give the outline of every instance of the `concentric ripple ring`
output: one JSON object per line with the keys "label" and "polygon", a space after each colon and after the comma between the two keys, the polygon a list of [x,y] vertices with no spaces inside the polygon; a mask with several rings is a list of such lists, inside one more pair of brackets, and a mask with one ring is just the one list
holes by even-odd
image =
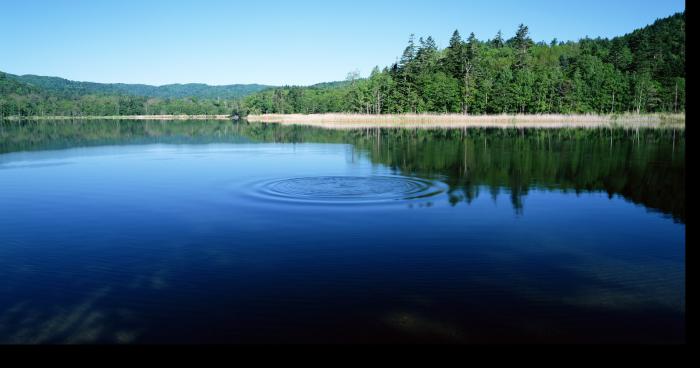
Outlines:
{"label": "concentric ripple ring", "polygon": [[431,181],[420,179],[397,176],[318,176],[280,179],[266,182],[259,186],[258,193],[272,199],[317,203],[340,203],[351,204],[387,202],[426,198],[442,193],[444,190]]}

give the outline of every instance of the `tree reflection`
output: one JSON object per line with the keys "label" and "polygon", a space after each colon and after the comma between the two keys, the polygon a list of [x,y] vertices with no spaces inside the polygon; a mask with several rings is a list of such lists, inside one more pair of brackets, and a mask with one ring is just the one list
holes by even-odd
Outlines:
{"label": "tree reflection", "polygon": [[685,223],[685,132],[681,130],[569,129],[382,129],[338,130],[246,122],[234,123],[226,121],[49,121],[45,122],[0,122],[0,153],[29,150],[40,150],[111,144],[171,143],[175,144],[261,142],[294,143],[341,143],[353,145],[353,159],[366,158],[374,163],[384,165],[403,175],[413,175],[443,180],[449,187],[450,204],[470,203],[486,190],[495,201],[503,193],[507,193],[517,214],[524,211],[523,199],[531,189],[548,189],[581,192],[606,192],[610,196],[620,195],[629,200],[670,216],[676,221]]}

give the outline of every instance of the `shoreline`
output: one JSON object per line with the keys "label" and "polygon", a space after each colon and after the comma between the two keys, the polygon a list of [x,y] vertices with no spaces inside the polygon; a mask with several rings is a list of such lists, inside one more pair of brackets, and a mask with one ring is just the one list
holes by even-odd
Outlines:
{"label": "shoreline", "polygon": [[293,114],[265,114],[263,115],[249,115],[247,119],[251,121],[267,123],[276,123],[284,125],[299,125],[319,127],[330,129],[406,128],[445,129],[486,128],[619,128],[636,129],[640,128],[675,129],[685,129],[685,114],[669,114],[577,115],[549,114],[538,115],[516,114],[488,115],[433,114],[372,115],[360,114],[315,114],[311,115]]}
{"label": "shoreline", "polygon": [[[539,115],[519,114],[484,115],[438,114],[408,114],[380,115],[330,113],[326,114],[270,114],[250,115],[245,119],[252,122],[321,127],[328,129],[410,128],[438,129],[491,128],[619,128],[635,129],[644,128],[669,129],[685,129],[685,114],[630,114],[612,115],[574,114],[570,115],[558,114],[543,114]],[[171,121],[194,120],[235,120],[229,115],[136,115],[132,116],[54,116],[6,117],[6,121],[87,120],[134,120]]]}
{"label": "shoreline", "polygon": [[9,121],[20,121],[29,120],[33,121],[46,120],[165,120],[163,121],[172,120],[232,120],[231,115],[189,115],[181,114],[179,115],[124,115],[102,116],[22,116],[24,117],[13,116],[5,117],[4,120]]}

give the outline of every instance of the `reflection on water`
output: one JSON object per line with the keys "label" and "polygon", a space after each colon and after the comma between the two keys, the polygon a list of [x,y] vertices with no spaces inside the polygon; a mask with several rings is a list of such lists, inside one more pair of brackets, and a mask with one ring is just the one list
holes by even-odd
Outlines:
{"label": "reflection on water", "polygon": [[0,343],[272,342],[679,342],[684,340],[685,292],[685,133],[671,130],[374,130],[340,131],[250,123],[212,122],[105,122],[0,123],[0,278]]}
{"label": "reflection on water", "polygon": [[[389,167],[399,174],[442,179],[449,186],[450,200],[453,204],[464,202],[469,203],[485,189],[494,200],[501,194],[507,195],[517,213],[523,212],[523,198],[531,188],[559,189],[576,193],[602,191],[611,196],[618,195],[655,211],[660,211],[673,217],[676,221],[685,222],[685,130],[612,130],[604,129],[582,130],[505,130],[499,129],[439,130],[390,129],[342,131],[316,128],[255,123],[234,123],[222,121],[131,121],[71,122],[53,122],[0,123],[0,153],[7,152],[107,145],[240,143],[253,142],[284,143],[340,143],[353,145],[353,159],[368,158],[371,162]],[[15,167],[1,162],[0,169]]]}

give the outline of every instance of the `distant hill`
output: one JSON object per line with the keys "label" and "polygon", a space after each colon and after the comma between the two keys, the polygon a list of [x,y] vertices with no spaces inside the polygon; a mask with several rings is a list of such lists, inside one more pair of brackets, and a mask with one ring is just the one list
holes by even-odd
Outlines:
{"label": "distant hill", "polygon": [[159,86],[155,86],[140,84],[124,84],[120,83],[112,84],[73,81],[63,78],[32,75],[21,75],[5,74],[7,78],[30,86],[38,88],[50,93],[64,97],[74,97],[97,94],[106,95],[126,95],[146,97],[169,98],[177,98],[194,97],[204,99],[214,99],[218,98],[225,99],[240,98],[270,88],[270,86],[255,84],[240,84],[217,86],[212,86],[204,84],[174,84]]}
{"label": "distant hill", "polygon": [[30,85],[8,77],[11,75],[1,72],[0,73],[0,97],[11,94],[23,95],[36,94],[40,92],[39,89]]}
{"label": "distant hill", "polygon": [[[309,88],[327,89],[340,88],[346,87],[352,84],[352,82],[351,81],[343,80],[345,81],[341,81],[325,82],[319,83],[309,86]],[[361,78],[357,80],[364,80]]]}

